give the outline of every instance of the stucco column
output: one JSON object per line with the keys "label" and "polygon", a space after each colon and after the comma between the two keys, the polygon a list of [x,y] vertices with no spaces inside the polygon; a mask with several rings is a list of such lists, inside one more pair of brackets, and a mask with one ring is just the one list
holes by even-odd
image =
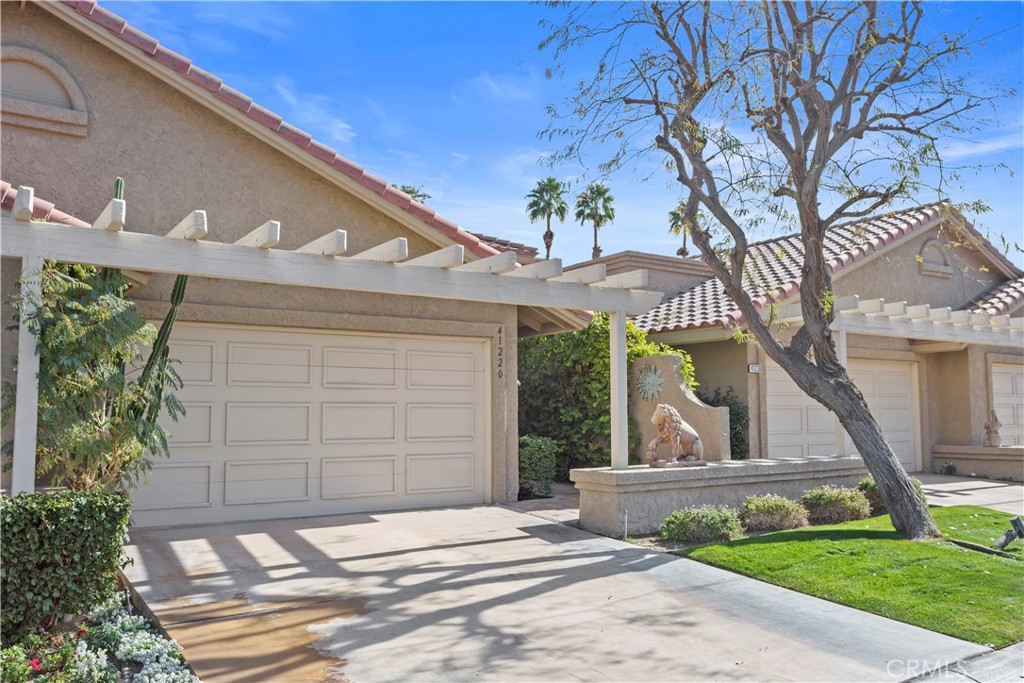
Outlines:
{"label": "stucco column", "polygon": [[[24,492],[30,493],[35,491],[36,445],[38,414],[38,379],[39,361],[35,338],[29,329],[26,320],[33,310],[23,310],[19,319],[18,360],[16,383],[16,403],[14,444],[12,466],[11,493],[15,495]],[[41,275],[43,260],[39,255],[22,258],[22,293],[29,300],[36,299],[41,289]]]}
{"label": "stucco column", "polygon": [[611,391],[611,469],[628,469],[628,431],[626,329],[626,316],[624,312],[610,312],[610,369]]}
{"label": "stucco column", "polygon": [[[844,368],[848,368],[847,347],[847,334],[845,328],[841,325],[838,314],[836,316],[836,328],[833,330],[838,333],[837,338],[837,353],[839,362]],[[834,418],[835,423],[836,443],[836,457],[844,457],[847,455],[846,448],[846,433],[837,415]]]}

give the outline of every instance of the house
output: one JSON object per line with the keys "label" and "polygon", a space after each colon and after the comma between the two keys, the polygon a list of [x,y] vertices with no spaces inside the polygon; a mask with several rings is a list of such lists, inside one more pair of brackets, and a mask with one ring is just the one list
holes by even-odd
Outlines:
{"label": "house", "polygon": [[[2,96],[4,293],[13,292],[21,272],[49,257],[123,268],[139,283],[132,296],[154,321],[164,317],[174,273],[192,275],[170,346],[186,385],[178,393],[188,416],[172,426],[171,458],[157,460],[148,484],[133,493],[136,525],[164,525],[506,501],[515,499],[518,490],[516,344],[518,336],[577,329],[587,322],[576,310],[616,310],[624,331],[626,314],[646,311],[661,295],[640,291],[641,279],[603,281],[603,272],[563,277],[558,261],[516,266],[527,250],[471,234],[342,156],[94,2],[2,3]],[[3,482],[13,493],[33,490],[36,424],[32,340],[25,327],[3,333],[3,379],[18,381],[18,417],[3,435],[14,440],[14,473]],[[126,204],[110,200],[116,176],[126,179]],[[21,371],[15,375],[11,358],[17,349]]]}
{"label": "house", "polygon": [[[954,464],[960,473],[1024,478],[1024,337],[1021,333],[1024,310],[1024,279],[1021,271],[958,213],[940,204],[894,212],[832,228],[826,238],[825,253],[832,270],[838,316],[833,326],[839,349],[894,451],[908,471],[938,471],[946,461]],[[749,457],[776,459],[826,457],[855,452],[827,410],[807,395],[754,343],[736,343],[732,331],[744,325],[742,316],[710,269],[700,261],[626,252],[604,258],[610,272],[646,263],[654,287],[669,294],[661,304],[633,320],[654,339],[690,352],[702,390],[732,389],[750,409]],[[749,279],[767,316],[771,295],[777,302],[778,334],[788,340],[800,323],[799,307],[802,248],[798,234],[751,244],[747,264]],[[1017,449],[985,449],[985,425],[993,408],[1002,424],[1002,443]]]}

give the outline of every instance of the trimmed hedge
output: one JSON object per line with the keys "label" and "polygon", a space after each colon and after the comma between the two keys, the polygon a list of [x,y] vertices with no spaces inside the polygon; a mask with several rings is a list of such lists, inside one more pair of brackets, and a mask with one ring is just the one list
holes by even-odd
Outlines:
{"label": "trimmed hedge", "polygon": [[519,445],[519,475],[520,497],[550,496],[556,472],[556,461],[564,449],[562,443],[547,437],[530,435],[520,436]]}
{"label": "trimmed hedge", "polygon": [[868,518],[870,511],[870,504],[864,494],[856,489],[829,485],[806,491],[799,501],[807,509],[810,523],[815,525],[824,524],[833,524]]}
{"label": "trimmed hedge", "polygon": [[801,504],[774,494],[751,496],[746,499],[740,513],[741,519],[745,528],[749,532],[769,532],[804,527],[808,525],[808,510]]}
{"label": "trimmed hedge", "polygon": [[722,504],[718,506],[704,505],[706,506],[689,507],[674,511],[662,523],[660,530],[663,537],[670,540],[698,543],[716,541],[726,541],[740,538],[744,535],[737,511]]}
{"label": "trimmed hedge", "polygon": [[126,536],[131,510],[130,496],[123,492],[96,490],[25,494],[0,499],[0,523],[2,527],[3,564],[0,568],[0,589],[2,593],[3,611],[0,628],[4,642],[14,642],[27,631],[39,626],[51,626],[61,614],[83,612],[110,595],[115,588],[118,570],[126,565],[122,549]]}
{"label": "trimmed hedge", "polygon": [[[872,517],[889,513],[882,498],[879,490],[872,476],[870,475],[858,483],[857,488],[869,501]],[[918,496],[925,505],[927,505],[927,499],[921,483],[917,478],[911,477],[911,482]]]}

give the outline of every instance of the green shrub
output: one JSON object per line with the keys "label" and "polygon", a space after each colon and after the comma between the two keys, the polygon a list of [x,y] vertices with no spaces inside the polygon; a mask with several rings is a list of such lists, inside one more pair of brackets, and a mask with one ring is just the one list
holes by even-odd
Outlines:
{"label": "green shrub", "polygon": [[806,491],[800,500],[801,504],[807,509],[810,524],[832,524],[868,518],[870,511],[870,505],[865,495],[857,489],[828,485]]}
{"label": "green shrub", "polygon": [[[609,323],[608,314],[598,313],[584,330],[556,335],[532,337],[521,341],[518,349],[519,369],[520,433],[544,436],[560,441],[566,447],[558,460],[556,478],[566,480],[571,468],[610,464],[610,388]],[[645,333],[631,323],[627,323],[627,360],[630,364],[637,358],[661,355],[675,355],[681,358],[681,379],[690,388],[694,388],[693,368],[689,355],[682,351],[648,341]],[[630,420],[629,446],[631,450],[639,444],[639,433],[635,421]]]}
{"label": "green shrub", "polygon": [[3,610],[0,626],[3,642],[13,642],[30,628],[52,625],[60,614],[82,612],[103,599],[114,590],[118,571],[124,566],[122,548],[128,526],[131,506],[127,493],[97,490],[26,494],[0,498],[0,523],[2,527],[3,564],[0,573]]}
{"label": "green shrub", "polygon": [[[873,477],[870,475],[858,483],[857,490],[863,493],[869,502],[872,516],[887,514],[888,510]],[[927,505],[927,498],[921,483],[917,478],[911,477],[911,482],[918,496],[925,505]]]}
{"label": "green shrub", "polygon": [[549,496],[555,476],[557,459],[564,449],[562,445],[553,439],[541,436],[525,435],[519,439],[519,475],[520,497],[526,497]]}
{"label": "green shrub", "polygon": [[671,513],[662,524],[660,530],[663,537],[670,540],[699,543],[703,542],[732,540],[743,536],[743,529],[736,511],[726,506],[706,506],[688,507]]}
{"label": "green shrub", "polygon": [[804,527],[808,525],[808,511],[801,503],[773,494],[751,496],[746,499],[740,513],[741,519],[745,528],[749,532],[769,532]]}
{"label": "green shrub", "polygon": [[749,458],[749,410],[747,405],[730,385],[724,393],[718,386],[713,392],[697,390],[696,395],[705,404],[717,407],[727,407],[729,411],[730,451],[732,460],[741,460]]}
{"label": "green shrub", "polygon": [[20,643],[0,650],[0,683],[23,683],[28,681],[33,670],[30,664],[30,660]]}
{"label": "green shrub", "polygon": [[957,474],[957,468],[954,462],[947,461],[942,464],[940,471],[941,474],[951,476]]}

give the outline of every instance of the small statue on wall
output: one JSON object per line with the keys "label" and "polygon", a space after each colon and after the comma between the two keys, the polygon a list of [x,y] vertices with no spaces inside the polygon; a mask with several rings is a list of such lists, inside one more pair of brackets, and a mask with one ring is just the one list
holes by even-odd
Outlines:
{"label": "small statue on wall", "polygon": [[1001,437],[998,430],[1002,427],[994,409],[990,411],[990,418],[984,425],[986,435],[983,444],[986,447],[1001,447]]}
{"label": "small statue on wall", "polygon": [[[659,404],[655,410],[651,420],[658,430],[658,437],[651,441],[647,448],[645,462],[652,467],[678,467],[707,465],[703,460],[703,445],[698,434],[679,414],[671,405]],[[671,460],[658,460],[657,451],[659,443],[671,444],[672,449]]]}

